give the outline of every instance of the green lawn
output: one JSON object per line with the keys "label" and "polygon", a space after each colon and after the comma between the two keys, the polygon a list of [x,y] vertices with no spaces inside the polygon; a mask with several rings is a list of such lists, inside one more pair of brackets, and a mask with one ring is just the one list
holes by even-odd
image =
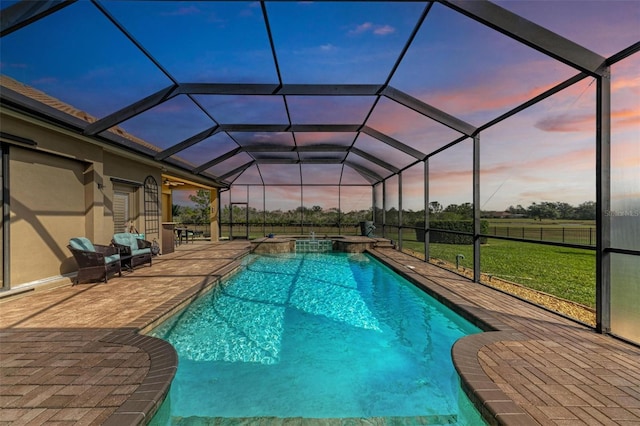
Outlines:
{"label": "green lawn", "polygon": [[[595,251],[494,239],[490,239],[481,248],[481,272],[488,274],[591,307],[595,307]],[[430,248],[430,257],[440,259],[455,264],[457,254],[465,255],[459,264],[469,269],[473,269],[473,249],[471,245],[432,244]],[[404,247],[413,249],[419,252],[423,251],[422,244],[405,240]]]}

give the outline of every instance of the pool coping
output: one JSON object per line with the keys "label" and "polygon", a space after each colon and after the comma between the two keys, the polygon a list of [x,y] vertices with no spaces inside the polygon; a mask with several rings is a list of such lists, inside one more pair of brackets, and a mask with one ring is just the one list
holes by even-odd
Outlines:
{"label": "pool coping", "polygon": [[228,264],[219,269],[205,281],[186,290],[154,308],[133,322],[129,328],[121,328],[107,335],[101,342],[135,347],[147,353],[150,360],[149,371],[138,388],[133,392],[129,398],[110,415],[102,425],[107,426],[138,425],[149,423],[168,395],[170,387],[178,367],[178,357],[175,348],[167,341],[144,334],[170,317],[182,310],[192,302],[208,292],[224,279],[239,269],[242,265],[241,260],[251,253],[247,250]]}
{"label": "pool coping", "polygon": [[[524,339],[523,335],[473,303],[423,275],[405,267],[376,249],[366,249],[367,253],[402,276],[468,321],[480,328],[484,332],[460,338],[452,347],[452,360],[460,379],[462,389],[489,425],[514,425],[523,426],[539,424],[498,387],[486,374],[480,365],[478,354],[481,348],[490,343]],[[101,341],[108,343],[133,346],[146,352],[150,359],[149,371],[139,387],[133,392],[129,399],[112,413],[103,424],[109,426],[146,424],[151,420],[168,395],[178,364],[177,354],[172,345],[165,341],[145,334],[171,316],[182,310],[193,301],[209,291],[222,280],[234,273],[242,266],[242,259],[249,255],[248,251],[220,269],[206,281],[186,290],[148,312],[132,323],[130,328],[114,331]]]}

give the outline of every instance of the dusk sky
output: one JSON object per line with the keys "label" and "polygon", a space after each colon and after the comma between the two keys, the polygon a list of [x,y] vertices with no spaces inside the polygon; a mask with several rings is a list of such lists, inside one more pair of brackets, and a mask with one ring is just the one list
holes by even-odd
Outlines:
{"label": "dusk sky", "polygon": [[[89,1],[80,1],[0,39],[1,73],[101,118],[172,84],[171,78],[181,83],[279,83],[260,2],[98,2],[168,72],[166,76]],[[388,84],[477,128],[580,72],[437,3],[433,7]],[[574,205],[595,200],[595,80],[590,77],[481,133],[481,209],[496,210],[543,201],[563,201]],[[427,3],[419,2],[265,2],[282,82],[286,84],[384,84]],[[285,103],[282,96],[180,95],[118,125],[162,150],[214,125],[211,118],[222,124],[288,124],[287,109],[294,124],[365,124],[427,155],[462,135],[383,96],[369,117],[375,96],[287,96]],[[640,1],[504,1],[495,3],[606,58],[640,41]],[[640,208],[640,53],[612,66],[612,182],[614,206]],[[262,164],[248,168],[234,183],[277,185],[266,188],[268,208],[295,208],[300,202],[299,188],[276,186],[283,183],[343,184],[370,185],[355,169],[338,165]],[[445,204],[471,202],[472,142],[467,140],[430,158],[430,199]],[[218,133],[176,155],[197,167],[241,145],[280,143],[295,146],[291,133]],[[327,143],[358,148],[402,170],[417,161],[368,135],[345,132],[335,133],[295,133],[297,146]],[[403,208],[422,209],[421,163],[404,173]],[[368,208],[372,199],[368,187],[343,189],[342,210]],[[337,189],[305,188],[305,206],[337,207]],[[252,160],[246,153],[215,166],[207,172],[218,177]],[[393,173],[351,152],[346,160],[386,177]],[[251,198],[262,208],[262,189],[252,189]],[[246,197],[245,187],[232,191],[234,199]],[[0,1],[3,9],[16,2]],[[306,158],[317,158],[318,153],[305,153]],[[184,194],[176,193],[176,202],[185,198]]]}

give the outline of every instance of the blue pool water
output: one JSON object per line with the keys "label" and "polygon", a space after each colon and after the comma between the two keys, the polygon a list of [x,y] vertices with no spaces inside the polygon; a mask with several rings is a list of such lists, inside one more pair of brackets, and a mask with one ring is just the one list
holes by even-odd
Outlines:
{"label": "blue pool water", "polygon": [[149,334],[171,342],[178,352],[179,366],[168,397],[154,420],[155,424],[173,424],[186,417],[230,418],[263,417],[342,418],[397,417],[426,417],[430,424],[451,423],[462,425],[484,424],[459,387],[459,379],[451,361],[451,346],[460,337],[481,331],[366,254],[328,253],[291,254],[250,257],[240,271]]}

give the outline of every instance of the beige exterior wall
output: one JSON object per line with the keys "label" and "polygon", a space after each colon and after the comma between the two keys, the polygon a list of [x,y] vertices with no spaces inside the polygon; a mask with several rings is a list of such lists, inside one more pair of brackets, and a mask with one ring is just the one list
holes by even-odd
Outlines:
{"label": "beige exterior wall", "polygon": [[162,193],[161,197],[162,203],[162,222],[169,222],[173,221],[172,214],[172,194],[171,190],[162,185]]}
{"label": "beige exterior wall", "polygon": [[43,274],[47,276],[63,274],[75,270],[75,263],[71,261],[69,251],[66,246],[70,236],[81,236],[85,234],[84,170],[86,165],[81,162],[12,146],[10,153],[11,198],[10,203],[10,254],[11,283],[27,282],[43,278]]}
{"label": "beige exterior wall", "polygon": [[[114,189],[131,189],[132,218],[137,229],[145,233],[147,240],[157,239],[161,245],[162,216],[171,212],[171,205],[161,205],[168,199],[162,186],[161,165],[137,160],[130,154],[121,154],[73,133],[19,114],[0,110],[0,121],[3,133],[33,140],[37,145],[33,147],[19,145],[9,142],[10,236],[9,254],[10,262],[9,276],[5,278],[12,288],[34,281],[52,279],[75,271],[77,266],[67,246],[69,239],[78,236],[85,236],[95,243],[109,244],[114,233],[113,206]],[[158,185],[158,195],[161,203],[158,221],[158,230],[149,233],[145,227],[143,186],[129,185],[125,182],[143,184],[147,176],[153,176]],[[217,239],[217,216],[212,221],[212,239]],[[212,189],[212,201],[217,192]],[[211,206],[216,209],[217,201]]]}
{"label": "beige exterior wall", "polygon": [[98,147],[42,126],[34,125],[31,119],[20,119],[2,114],[0,118],[3,132],[30,139],[38,144],[34,147],[9,146],[10,213],[9,276],[4,278],[13,288],[24,283],[51,278],[70,273],[78,269],[75,262],[66,246],[70,238],[77,236],[86,236],[96,243],[105,244],[105,239],[101,232],[95,233],[96,226],[101,227],[103,222],[103,204],[102,195],[97,189],[95,180],[101,178],[103,150]]}

